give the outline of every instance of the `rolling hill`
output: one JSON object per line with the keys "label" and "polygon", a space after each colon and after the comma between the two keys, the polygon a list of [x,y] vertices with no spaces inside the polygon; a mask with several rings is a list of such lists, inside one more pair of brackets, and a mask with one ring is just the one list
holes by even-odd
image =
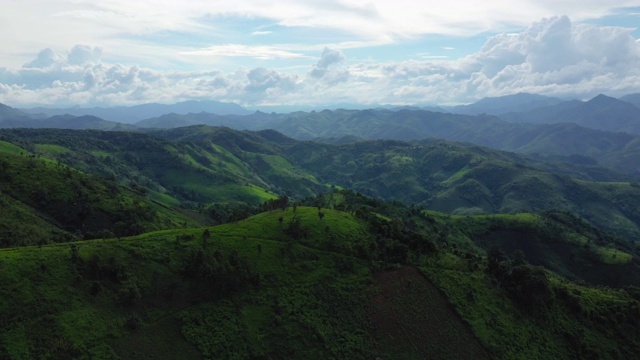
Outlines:
{"label": "rolling hill", "polygon": [[[613,289],[576,283],[528,263],[530,239],[522,239],[524,258],[511,252],[485,251],[482,246],[495,233],[506,240],[504,230],[525,233],[554,232],[554,240],[577,252],[575,258],[595,264],[602,258],[583,256],[584,252],[605,250],[607,259],[616,254],[614,264],[629,264],[630,251],[594,243],[588,247],[573,242],[599,236],[595,230],[552,218],[529,215],[496,218],[470,217],[451,219],[444,215],[379,201],[350,192],[340,192],[306,200],[312,207],[302,204],[271,210],[236,223],[207,228],[158,231],[133,237],[0,250],[0,311],[0,354],[5,358],[161,358],[298,358],[302,359],[347,358],[517,359],[540,358],[573,359],[592,357],[603,359],[630,358],[640,349],[638,338],[640,310],[634,289]],[[637,264],[626,271],[638,272]]]}
{"label": "rolling hill", "polygon": [[[255,130],[272,129],[299,140],[325,139],[349,137],[364,139],[389,139],[409,141],[430,138],[439,138],[456,141],[468,142],[497,149],[551,158],[567,163],[575,163],[576,157],[586,156],[602,166],[636,176],[640,175],[640,169],[635,159],[640,153],[640,141],[638,135],[602,131],[568,123],[550,124],[522,124],[505,122],[494,116],[481,115],[475,116],[449,114],[417,110],[402,109],[394,111],[388,110],[328,110],[307,113],[273,114],[257,113],[246,116],[223,116],[204,113],[183,115],[170,114],[140,122],[135,125],[145,128],[171,128],[190,125],[203,124],[214,126],[225,126],[240,130]],[[529,113],[519,113],[513,116],[524,116]],[[563,102],[559,107],[567,105]]]}
{"label": "rolling hill", "polygon": [[[61,128],[136,131],[138,127],[145,128],[166,129],[203,124],[214,126],[225,126],[240,130],[258,130],[272,129],[299,140],[312,140],[356,138],[363,139],[391,139],[409,141],[431,138],[438,138],[472,143],[497,149],[527,154],[543,160],[579,165],[590,162],[637,177],[640,173],[636,159],[640,152],[640,142],[637,135],[592,129],[591,127],[620,131],[635,126],[635,107],[626,102],[603,96],[599,96],[585,103],[579,101],[565,102],[549,107],[539,107],[531,111],[506,114],[505,118],[513,122],[505,122],[494,116],[483,115],[471,116],[419,110],[413,108],[364,110],[329,110],[283,114],[257,112],[247,115],[218,115],[204,112],[184,114],[170,113],[140,121],[135,126],[107,121],[93,116],[55,116],[47,119],[26,117],[24,113],[7,107],[3,108],[6,115],[0,121],[0,127],[10,127]],[[525,94],[518,94],[511,97],[484,100],[479,103],[498,108],[511,102],[521,105],[520,110],[526,109],[526,104],[552,100]],[[520,121],[545,122],[550,124],[515,123]]]}
{"label": "rolling hill", "polygon": [[613,182],[617,176],[592,165],[560,168],[511,153],[496,151],[491,149],[436,140],[411,143],[398,141],[368,141],[339,145],[323,144],[294,140],[273,131],[253,132],[203,126],[195,126],[160,131],[150,134],[119,132],[44,130],[8,130],[3,133],[4,138],[37,150],[43,155],[83,171],[117,180],[121,185],[145,187],[158,200],[195,208],[203,204],[239,201],[257,205],[282,193],[297,199],[328,191],[332,187],[350,188],[380,199],[395,200],[453,214],[479,214],[524,212],[546,210],[562,210],[581,216],[601,228],[632,239],[640,239],[640,218],[635,210],[640,203],[640,196],[634,181]]}
{"label": "rolling hill", "polygon": [[0,201],[4,204],[0,210],[0,247],[9,247],[23,245],[40,245],[52,242],[63,242],[78,238],[85,239],[126,236],[154,230],[199,225],[200,223],[163,205],[146,198],[140,188],[123,188],[112,181],[82,173],[61,163],[31,154],[26,150],[4,141],[0,141]]}
{"label": "rolling hill", "polygon": [[[47,120],[66,129],[0,129],[0,359],[510,359],[632,359],[640,352],[640,231],[639,136],[591,129],[571,123],[516,125],[488,115],[470,116],[406,109],[346,110],[248,115],[172,114],[142,122],[156,129],[112,131],[111,123],[93,116],[55,116]],[[475,107],[498,111],[514,105],[537,112],[558,100],[521,94],[512,98],[483,100]],[[588,102],[593,115],[602,109],[620,109],[618,102],[601,96]],[[10,108],[0,106],[0,120],[42,121]],[[260,130],[252,131],[196,124],[200,122]],[[554,104],[567,110],[583,102]],[[101,130],[77,130],[90,124]],[[468,142],[521,152],[497,150]],[[467,143],[432,138],[443,136]]]}

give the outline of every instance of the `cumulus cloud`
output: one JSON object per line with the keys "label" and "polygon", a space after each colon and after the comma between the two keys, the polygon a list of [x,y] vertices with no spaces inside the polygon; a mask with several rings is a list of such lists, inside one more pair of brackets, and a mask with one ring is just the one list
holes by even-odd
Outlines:
{"label": "cumulus cloud", "polygon": [[[531,91],[538,88],[555,89],[559,94],[578,95],[598,92],[625,91],[619,87],[619,82],[624,79],[637,77],[636,70],[640,64],[640,47],[631,34],[632,29],[613,27],[596,27],[584,25],[574,25],[568,17],[555,17],[534,23],[522,33],[513,35],[501,35],[491,38],[479,52],[464,59],[459,62],[460,67],[471,80],[475,80],[477,87],[493,93],[499,93],[519,91]],[[573,86],[574,90],[569,90],[565,85]]]}
{"label": "cumulus cloud", "polygon": [[0,68],[0,102],[16,105],[44,104],[64,106],[79,104],[88,105],[132,104],[146,102],[172,102],[189,99],[216,99],[249,105],[270,104],[292,104],[327,105],[346,102],[407,104],[416,103],[431,103],[448,104],[474,101],[483,97],[525,92],[568,97],[587,98],[602,92],[614,96],[638,91],[640,87],[640,44],[631,34],[632,29],[574,24],[568,17],[555,17],[537,21],[520,33],[496,35],[488,39],[478,52],[458,60],[421,60],[381,63],[347,61],[343,51],[325,47],[317,61],[298,71],[261,67],[250,69],[241,68],[231,74],[218,71],[162,71],[139,67],[105,63],[101,59],[102,49],[76,45],[69,51],[61,52],[45,49],[20,69]]}
{"label": "cumulus cloud", "polygon": [[80,65],[97,62],[100,60],[102,53],[102,49],[98,47],[92,47],[84,45],[75,45],[70,51],[59,53],[49,48],[44,49],[40,51],[35,59],[23,65],[23,68],[45,68],[53,66]]}
{"label": "cumulus cloud", "polygon": [[23,67],[28,68],[45,68],[53,65],[61,60],[63,58],[58,54],[56,54],[51,48],[46,48],[39,52],[36,58],[32,61],[24,65]]}
{"label": "cumulus cloud", "polygon": [[318,61],[313,67],[310,72],[310,76],[314,78],[322,78],[326,74],[328,69],[331,65],[336,64],[344,60],[345,58],[344,54],[340,50],[332,49],[325,47],[322,52],[320,59]]}
{"label": "cumulus cloud", "polygon": [[97,47],[92,48],[88,46],[84,45],[77,45],[72,48],[67,57],[68,63],[74,65],[80,65],[99,61],[102,55],[102,49]]}

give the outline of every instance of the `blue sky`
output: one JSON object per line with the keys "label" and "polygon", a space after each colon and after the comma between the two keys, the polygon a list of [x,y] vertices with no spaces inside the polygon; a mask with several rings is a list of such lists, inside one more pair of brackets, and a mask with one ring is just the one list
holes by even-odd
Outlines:
{"label": "blue sky", "polygon": [[602,93],[617,96],[640,91],[640,30],[640,1],[553,1],[453,0],[446,2],[404,0],[386,1],[357,0],[291,1],[164,0],[146,1],[114,0],[7,0],[0,17],[0,102],[13,106],[102,106],[203,99],[232,101],[249,106],[272,105],[330,106],[339,103],[384,104],[447,104],[468,103],[484,97],[523,92],[582,99]]}

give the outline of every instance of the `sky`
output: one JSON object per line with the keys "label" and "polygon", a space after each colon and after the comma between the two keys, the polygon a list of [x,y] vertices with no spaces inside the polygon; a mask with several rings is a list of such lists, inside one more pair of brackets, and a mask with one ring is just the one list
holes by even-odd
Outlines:
{"label": "sky", "polygon": [[46,106],[50,107],[131,105],[151,102],[172,103],[187,100],[212,100],[233,102],[250,107],[285,105],[329,107],[339,104],[448,105],[469,103],[485,98],[524,92],[567,98],[587,99],[601,93],[616,97],[640,91],[640,0],[521,1],[483,0],[416,1],[412,0],[309,0],[305,1],[223,0],[4,0],[0,17],[0,103],[16,107]]}

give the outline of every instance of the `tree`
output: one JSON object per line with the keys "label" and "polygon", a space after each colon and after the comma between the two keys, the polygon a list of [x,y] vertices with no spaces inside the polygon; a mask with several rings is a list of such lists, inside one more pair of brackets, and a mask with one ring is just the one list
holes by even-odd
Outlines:
{"label": "tree", "polygon": [[118,292],[118,300],[120,304],[125,306],[129,306],[133,305],[136,301],[142,297],[140,289],[137,283],[137,279],[133,278],[129,278],[123,282]]}
{"label": "tree", "polygon": [[308,233],[307,229],[303,228],[301,222],[301,218],[296,215],[294,215],[294,216],[291,220],[287,229],[286,228],[286,233],[292,237],[296,241],[307,236],[309,234]]}
{"label": "tree", "polygon": [[71,260],[73,263],[77,263],[80,261],[79,252],[79,246],[75,244],[71,244],[70,249],[71,256]]}
{"label": "tree", "polygon": [[211,237],[211,233],[210,233],[209,229],[205,229],[203,232],[202,237],[203,247],[205,247],[205,249],[208,245],[208,241],[209,241]]}
{"label": "tree", "polygon": [[279,205],[283,211],[285,210],[287,205],[288,205],[289,198],[285,195],[283,195],[278,199]]}

